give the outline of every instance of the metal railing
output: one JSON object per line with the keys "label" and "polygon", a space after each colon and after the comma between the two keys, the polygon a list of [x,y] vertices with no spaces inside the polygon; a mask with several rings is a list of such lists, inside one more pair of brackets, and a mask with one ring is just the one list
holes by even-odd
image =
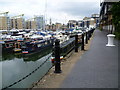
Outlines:
{"label": "metal railing", "polygon": [[[84,49],[85,42],[87,44],[89,39],[90,39],[94,31],[94,29],[91,30],[87,32],[85,32],[81,35],[76,35],[68,40],[68,41],[65,42],[60,45],[59,42],[59,40],[57,40],[55,41],[55,45],[53,51],[53,53],[55,57],[55,64],[54,62],[55,67],[55,71],[53,72],[57,73],[61,73],[61,69],[60,64],[61,63],[60,58],[61,55],[65,57],[67,55],[74,49],[75,49],[75,52],[78,52],[78,49],[81,45],[81,50],[85,50]],[[48,58],[41,64],[35,69],[31,72],[22,78],[11,84],[1,89],[3,90],[7,89],[22,81],[27,78],[34,73],[39,69],[49,60],[52,55],[51,53],[49,57],[48,55]],[[86,35],[86,40],[84,40],[84,38]]]}
{"label": "metal railing", "polygon": [[60,45],[59,41],[60,42],[61,41],[57,40],[55,41],[55,45],[53,50],[53,54],[55,58],[53,64],[54,62],[55,67],[55,71],[53,72],[57,73],[61,73],[61,69],[60,66],[61,68],[60,63],[61,63],[60,56],[62,55],[64,57],[74,49],[75,49],[75,52],[78,52],[78,49],[81,45],[81,50],[85,50],[84,46],[86,45],[84,44],[87,44],[89,39],[90,39],[95,29],[94,29],[84,32],[80,35],[77,34],[73,36],[73,37],[68,40],[70,41],[67,41],[64,43]]}

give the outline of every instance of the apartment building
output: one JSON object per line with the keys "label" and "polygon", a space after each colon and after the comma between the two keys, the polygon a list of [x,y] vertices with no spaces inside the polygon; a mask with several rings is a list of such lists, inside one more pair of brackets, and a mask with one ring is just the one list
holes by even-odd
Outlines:
{"label": "apartment building", "polygon": [[113,24],[112,21],[112,14],[111,10],[112,6],[115,2],[119,2],[120,0],[105,0],[99,5],[101,6],[100,13],[100,27],[102,30],[106,30],[111,33],[114,32],[115,29]]}
{"label": "apartment building", "polygon": [[95,27],[95,19],[90,17],[85,17],[83,18],[84,26],[84,27],[91,28]]}
{"label": "apartment building", "polygon": [[42,15],[35,15],[34,18],[35,16],[36,26],[37,24],[37,29],[45,30],[45,17]]}
{"label": "apartment building", "polygon": [[45,26],[46,30],[53,30],[51,31],[61,30],[63,26],[61,23],[54,23],[56,24],[52,24],[50,25],[48,24]]}
{"label": "apartment building", "polygon": [[25,20],[24,19],[20,17],[21,18],[15,18],[11,19],[11,29],[25,29]]}
{"label": "apartment building", "polygon": [[76,28],[78,26],[78,22],[75,20],[69,20],[68,23],[68,28]]}
{"label": "apartment building", "polygon": [[32,20],[33,21],[26,21],[26,29],[37,29],[37,25],[36,21]]}
{"label": "apartment building", "polygon": [[31,21],[31,29],[37,29],[37,22],[35,21]]}
{"label": "apartment building", "polygon": [[6,16],[0,16],[0,30],[10,30],[11,26],[10,28],[10,18]]}
{"label": "apartment building", "polygon": [[26,21],[26,29],[31,29],[31,21]]}
{"label": "apartment building", "polygon": [[45,24],[45,29],[48,30],[49,30],[50,25],[48,23],[46,26]]}
{"label": "apartment building", "polygon": [[99,14],[93,14],[92,13],[91,18],[94,18],[95,27],[99,27],[100,17],[99,19]]}
{"label": "apartment building", "polygon": [[56,24],[56,29],[59,30],[61,29],[62,25],[61,23],[56,23],[55,26]]}

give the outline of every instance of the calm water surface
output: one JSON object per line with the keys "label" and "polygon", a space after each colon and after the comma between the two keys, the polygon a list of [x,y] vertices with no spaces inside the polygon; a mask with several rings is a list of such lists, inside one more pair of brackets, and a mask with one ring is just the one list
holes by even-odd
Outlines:
{"label": "calm water surface", "polygon": [[[34,54],[28,55],[23,55],[19,53],[13,54],[15,53],[3,53],[2,56],[2,60],[0,62],[0,71],[2,74],[0,76],[0,85],[1,83],[0,89],[10,85],[15,82],[19,80],[30,73],[43,63],[51,54],[51,49],[47,49],[47,50]],[[33,82],[37,81],[38,80],[44,76],[49,69],[51,66],[52,68],[52,62],[51,64],[50,57],[45,64],[34,73],[30,75],[30,76],[18,83],[11,87],[12,88],[27,88],[31,86]]]}

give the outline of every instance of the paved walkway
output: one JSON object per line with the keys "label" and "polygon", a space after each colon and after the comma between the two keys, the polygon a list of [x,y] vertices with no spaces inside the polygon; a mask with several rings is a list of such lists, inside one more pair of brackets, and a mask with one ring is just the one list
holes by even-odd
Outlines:
{"label": "paved walkway", "polygon": [[118,42],[119,41],[115,40],[115,47],[106,47],[107,41],[107,33],[102,31],[96,30],[95,30],[93,39],[91,43],[90,49],[84,53],[80,59],[76,64],[69,74],[63,82],[60,88],[118,88]]}

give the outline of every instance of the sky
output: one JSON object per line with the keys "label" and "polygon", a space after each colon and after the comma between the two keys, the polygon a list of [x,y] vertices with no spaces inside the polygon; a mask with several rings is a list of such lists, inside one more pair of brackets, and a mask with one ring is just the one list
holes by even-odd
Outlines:
{"label": "sky", "polygon": [[50,20],[51,17],[53,23],[57,22],[64,23],[64,24],[68,22],[68,20],[80,20],[84,18],[86,15],[86,17],[90,17],[92,13],[93,14],[99,14],[100,8],[100,1],[103,1],[101,0],[0,0],[0,12],[2,12],[9,11],[8,16],[12,17],[13,16],[19,15],[20,14],[24,14],[24,17],[27,21],[27,19],[35,17],[33,16],[36,15],[45,15],[46,21],[48,24]]}

